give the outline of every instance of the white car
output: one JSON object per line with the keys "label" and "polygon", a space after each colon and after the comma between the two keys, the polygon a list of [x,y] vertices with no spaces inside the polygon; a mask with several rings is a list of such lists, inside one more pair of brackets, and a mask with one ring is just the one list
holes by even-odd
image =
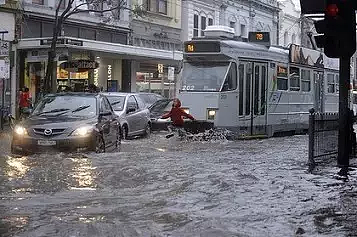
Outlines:
{"label": "white car", "polygon": [[109,92],[107,93],[103,93],[108,99],[116,115],[118,115],[121,127],[122,134],[122,138],[126,139],[130,137],[141,135],[146,136],[150,135],[151,131],[151,127],[150,114],[149,110],[146,108],[145,104],[138,95],[134,93]]}

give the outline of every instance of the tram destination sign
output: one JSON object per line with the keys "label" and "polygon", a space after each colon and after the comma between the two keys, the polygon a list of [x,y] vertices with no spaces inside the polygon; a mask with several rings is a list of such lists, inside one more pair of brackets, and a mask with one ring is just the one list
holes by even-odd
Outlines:
{"label": "tram destination sign", "polygon": [[270,33],[268,32],[249,32],[248,39],[249,42],[256,43],[268,46],[270,46]]}
{"label": "tram destination sign", "polygon": [[75,61],[70,61],[64,62],[60,64],[60,68],[67,70],[65,71],[78,72],[82,72],[87,71],[92,69],[96,69],[99,67],[99,63],[95,61],[87,60],[73,60]]}
{"label": "tram destination sign", "polygon": [[188,53],[207,53],[214,52],[216,53],[221,51],[220,42],[214,41],[213,43],[212,41],[200,42],[191,41],[189,42],[185,42],[185,52]]}

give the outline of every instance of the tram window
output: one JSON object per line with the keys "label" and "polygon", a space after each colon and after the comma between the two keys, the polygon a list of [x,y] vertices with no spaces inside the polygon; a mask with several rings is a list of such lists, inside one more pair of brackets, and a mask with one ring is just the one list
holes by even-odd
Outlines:
{"label": "tram window", "polygon": [[231,65],[224,83],[222,89],[222,91],[229,91],[237,89],[237,74],[236,65],[235,63],[231,63]]}
{"label": "tram window", "polygon": [[338,93],[339,93],[339,75],[335,75],[335,92]]}
{"label": "tram window", "polygon": [[311,74],[310,70],[307,70],[301,69],[301,87],[302,91],[303,91],[307,92],[311,90]]}
{"label": "tram window", "polygon": [[266,82],[266,67],[264,66],[262,66],[262,70],[261,83],[261,110],[260,108],[261,112],[261,115],[264,115],[265,113],[266,96],[266,90],[265,86]]}
{"label": "tram window", "polygon": [[335,91],[335,87],[334,74],[327,74],[327,92],[330,93],[334,93]]}
{"label": "tram window", "polygon": [[279,66],[277,68],[277,89],[280,90],[288,90],[288,77],[287,68]]}
{"label": "tram window", "polygon": [[290,90],[293,91],[300,91],[300,72],[299,68],[294,67],[290,67]]}
{"label": "tram window", "polygon": [[243,103],[244,95],[243,96],[244,87],[243,89],[244,83],[244,64],[240,64],[238,69],[239,73],[239,115],[243,115],[244,114],[243,109]]}

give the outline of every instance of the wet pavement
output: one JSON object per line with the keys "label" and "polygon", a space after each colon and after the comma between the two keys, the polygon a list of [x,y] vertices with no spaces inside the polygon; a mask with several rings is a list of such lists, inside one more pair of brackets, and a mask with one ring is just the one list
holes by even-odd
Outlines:
{"label": "wet pavement", "polygon": [[146,139],[136,139],[123,142],[121,152],[105,154],[47,154],[19,157],[9,155],[9,135],[1,135],[0,148],[4,151],[0,157],[0,236],[38,237],[51,236],[77,237],[106,236],[240,236],[356,236],[357,229],[355,225],[357,212],[356,197],[357,172],[352,171],[348,182],[336,179],[335,175],[338,171],[333,162],[323,163],[313,174],[307,173],[307,149],[308,141],[305,135],[245,141],[180,141],[175,137],[166,140],[165,133],[157,133]]}

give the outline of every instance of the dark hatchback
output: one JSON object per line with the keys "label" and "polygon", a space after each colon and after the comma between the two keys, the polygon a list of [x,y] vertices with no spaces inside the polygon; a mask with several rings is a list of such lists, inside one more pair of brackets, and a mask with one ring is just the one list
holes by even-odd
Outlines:
{"label": "dark hatchback", "polygon": [[60,93],[47,95],[38,102],[35,108],[28,118],[16,125],[13,131],[13,138],[11,146],[12,153],[24,154],[45,151],[87,151],[104,152],[107,150],[119,150],[121,141],[121,132],[118,118],[114,113],[110,104],[105,96],[93,93]]}

